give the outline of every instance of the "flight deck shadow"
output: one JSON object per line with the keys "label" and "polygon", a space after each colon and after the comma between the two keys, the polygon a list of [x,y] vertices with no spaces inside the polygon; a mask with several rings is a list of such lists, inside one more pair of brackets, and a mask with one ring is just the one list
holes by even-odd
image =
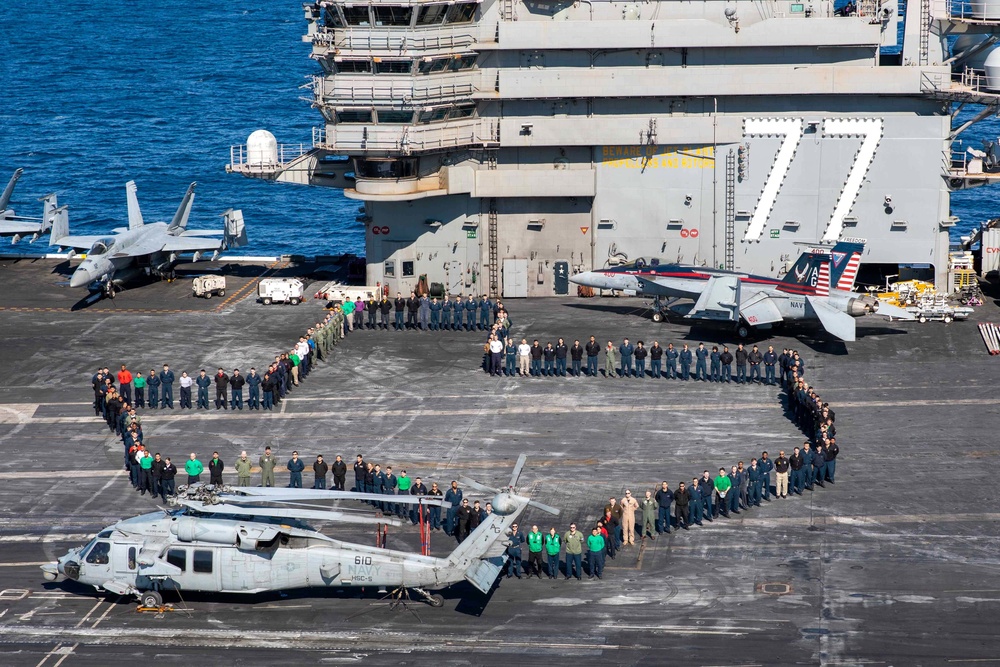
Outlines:
{"label": "flight deck shadow", "polygon": [[648,320],[651,319],[651,310],[648,306],[620,305],[614,305],[602,303],[595,303],[585,302],[583,303],[576,303],[566,304],[567,307],[572,308],[596,312],[601,312],[613,314],[638,316]]}
{"label": "flight deck shadow", "polygon": [[[390,600],[386,593],[378,593],[378,587],[358,588],[318,588],[313,588],[240,594],[186,591],[177,592],[168,590],[162,592],[164,603],[183,606],[193,604],[211,603],[254,606],[284,602],[322,599],[367,602],[377,602],[382,599],[389,606]],[[457,583],[446,589],[434,591],[445,598],[447,607],[449,601],[458,600],[455,612],[480,617],[499,586],[499,577],[488,594],[484,595],[466,582]],[[56,582],[43,582],[43,589],[47,591],[60,591],[84,598],[103,599],[120,604],[131,605],[137,604],[136,598],[97,591],[91,586],[68,579],[61,579]],[[421,599],[419,595],[412,593],[408,604],[412,609],[419,610],[438,611]],[[439,611],[450,614],[446,608]]]}

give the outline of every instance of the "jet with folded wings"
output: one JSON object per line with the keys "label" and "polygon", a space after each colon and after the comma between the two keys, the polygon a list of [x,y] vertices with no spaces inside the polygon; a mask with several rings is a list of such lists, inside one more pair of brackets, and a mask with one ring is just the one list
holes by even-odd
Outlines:
{"label": "jet with folded wings", "polygon": [[[898,319],[914,319],[907,311],[881,302],[875,297],[854,292],[854,283],[866,242],[862,239],[848,239],[830,248],[811,248],[802,253],[790,270],[780,279],[705,267],[647,263],[642,260],[620,266],[577,274],[569,278],[572,282],[594,288],[655,296],[653,320],[661,322],[666,313],[678,315],[688,322],[710,322],[733,326],[738,336],[745,337],[755,328],[768,328],[776,323],[791,321],[817,321],[830,334],[844,341],[854,341],[856,336],[855,318],[876,313]],[[666,305],[660,300],[665,297],[670,300]]]}
{"label": "jet with folded wings", "polygon": [[15,170],[8,183],[0,196],[0,237],[11,237],[14,244],[18,243],[22,238],[29,237],[29,243],[33,242],[48,231],[51,227],[55,211],[58,207],[56,194],[49,194],[39,199],[42,204],[42,216],[37,218],[18,215],[10,206],[10,202],[17,183],[23,173],[23,168]]}
{"label": "jet with folded wings", "polygon": [[230,209],[224,213],[225,222],[223,230],[188,230],[187,225],[194,198],[195,182],[190,185],[171,222],[145,223],[137,200],[134,180],[126,184],[129,227],[113,229],[111,234],[82,236],[69,234],[68,215],[65,206],[54,211],[50,245],[86,252],[86,256],[70,278],[70,286],[75,288],[89,286],[113,297],[125,282],[143,273],[160,277],[172,278],[174,268],[183,256],[188,261],[199,261],[207,252],[214,261],[220,252],[245,245],[247,241],[242,211]]}

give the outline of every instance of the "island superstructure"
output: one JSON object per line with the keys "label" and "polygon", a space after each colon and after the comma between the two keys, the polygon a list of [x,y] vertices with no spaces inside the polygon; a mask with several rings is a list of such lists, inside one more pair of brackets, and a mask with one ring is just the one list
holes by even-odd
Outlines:
{"label": "island superstructure", "polygon": [[482,2],[323,2],[304,4],[307,36],[320,71],[312,78],[313,104],[324,120],[307,146],[278,145],[268,132],[257,132],[231,152],[230,170],[246,176],[344,189],[345,195],[360,202],[358,219],[366,228],[367,283],[406,293],[423,277],[450,293],[488,293],[508,297],[566,294],[569,274],[635,261],[691,264],[780,276],[804,245],[830,243],[848,237],[868,239],[861,272],[882,275],[922,269],[940,285],[947,281],[952,190],[986,184],[1000,177],[954,148],[968,125],[997,112],[1000,84],[1000,53],[992,53],[1000,20],[1000,1],[959,4],[950,0],[864,1],[843,7],[827,1],[667,0],[644,2],[489,0]]}

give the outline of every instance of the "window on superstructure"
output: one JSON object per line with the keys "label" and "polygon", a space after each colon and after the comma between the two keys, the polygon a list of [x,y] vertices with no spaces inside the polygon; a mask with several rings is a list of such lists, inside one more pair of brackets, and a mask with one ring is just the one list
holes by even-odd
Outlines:
{"label": "window on superstructure", "polygon": [[438,59],[433,59],[421,61],[419,65],[419,74],[430,74],[445,71],[449,65],[450,59],[448,58],[436,58]]}
{"label": "window on superstructure", "polygon": [[336,123],[372,123],[372,117],[371,110],[348,110],[338,111],[336,115]]}
{"label": "window on superstructure", "polygon": [[477,58],[476,54],[471,54],[451,59],[449,65],[449,69],[453,71],[458,71],[470,69],[476,66]]}
{"label": "window on superstructure", "polygon": [[395,277],[395,260],[386,260],[384,263],[384,276],[387,278]]}
{"label": "window on superstructure", "polygon": [[475,13],[477,7],[477,3],[461,3],[449,7],[446,18],[446,22],[450,24],[455,23],[467,23],[471,22]]}
{"label": "window on superstructure", "polygon": [[402,263],[402,277],[413,277],[415,272],[414,261],[404,260]]}
{"label": "window on superstructure", "polygon": [[367,60],[343,60],[335,63],[336,67],[338,73],[370,73],[372,69],[371,61]]}
{"label": "window on superstructure", "polygon": [[427,123],[444,120],[446,119],[450,110],[450,107],[441,107],[443,108],[428,109],[420,112],[418,119],[418,123]]}
{"label": "window on superstructure", "polygon": [[427,5],[421,10],[417,20],[417,25],[428,25],[441,24],[447,12],[448,5],[442,4]]}
{"label": "window on superstructure", "polygon": [[377,60],[375,63],[375,72],[378,74],[410,74],[412,70],[412,60]]}
{"label": "window on superstructure", "polygon": [[327,27],[340,28],[346,27],[339,10],[336,6],[327,6],[324,10],[324,22]]}
{"label": "window on superstructure", "polygon": [[368,6],[343,6],[342,8],[346,22],[350,26],[371,26]]}
{"label": "window on superstructure", "polygon": [[377,122],[381,124],[407,124],[412,122],[413,116],[413,112],[408,110],[404,111],[394,110],[377,110]]}
{"label": "window on superstructure", "polygon": [[412,177],[416,175],[417,163],[416,159],[367,159],[355,158],[355,172],[358,178],[377,179],[391,179]]}
{"label": "window on superstructure", "polygon": [[450,119],[464,118],[473,116],[477,107],[474,105],[464,105],[453,107],[450,111],[448,117]]}
{"label": "window on superstructure", "polygon": [[373,8],[375,26],[410,26],[413,10],[411,7],[375,5]]}

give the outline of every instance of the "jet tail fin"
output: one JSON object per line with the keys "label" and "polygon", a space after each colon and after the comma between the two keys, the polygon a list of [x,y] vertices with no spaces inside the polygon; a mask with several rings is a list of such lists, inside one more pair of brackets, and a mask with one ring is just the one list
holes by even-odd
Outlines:
{"label": "jet tail fin", "polygon": [[50,245],[55,246],[59,246],[62,239],[69,236],[68,207],[64,205],[53,210],[50,215],[51,225]]}
{"label": "jet tail fin", "polygon": [[192,182],[189,186],[172,220],[167,229],[168,233],[174,234],[186,229],[193,203],[196,183]]}
{"label": "jet tail fin", "polygon": [[845,291],[853,291],[866,241],[862,239],[847,239],[836,244],[830,251],[831,277],[831,284],[835,289]]}
{"label": "jet tail fin", "polygon": [[140,207],[138,202],[136,193],[137,189],[134,181],[129,181],[126,183],[127,201],[129,229],[135,229],[143,226],[144,222]]}
{"label": "jet tail fin", "polygon": [[[779,289],[785,288],[795,288],[814,287],[818,285],[820,269],[828,260],[828,256],[824,253],[813,250],[806,250],[799,257],[795,263],[782,279],[779,285]],[[801,293],[803,289],[795,289],[796,293]],[[793,291],[787,289],[784,291]]]}
{"label": "jet tail fin", "polygon": [[0,213],[7,210],[11,198],[16,185],[23,172],[23,168],[17,168],[14,172],[0,197]]}
{"label": "jet tail fin", "polygon": [[57,194],[51,193],[40,199],[43,205],[42,218],[42,224],[38,233],[40,235],[49,231],[53,225],[55,213],[58,209]]}
{"label": "jet tail fin", "polygon": [[229,249],[242,247],[248,244],[248,238],[246,233],[242,210],[228,209],[222,216],[225,220],[224,244],[225,249]]}

